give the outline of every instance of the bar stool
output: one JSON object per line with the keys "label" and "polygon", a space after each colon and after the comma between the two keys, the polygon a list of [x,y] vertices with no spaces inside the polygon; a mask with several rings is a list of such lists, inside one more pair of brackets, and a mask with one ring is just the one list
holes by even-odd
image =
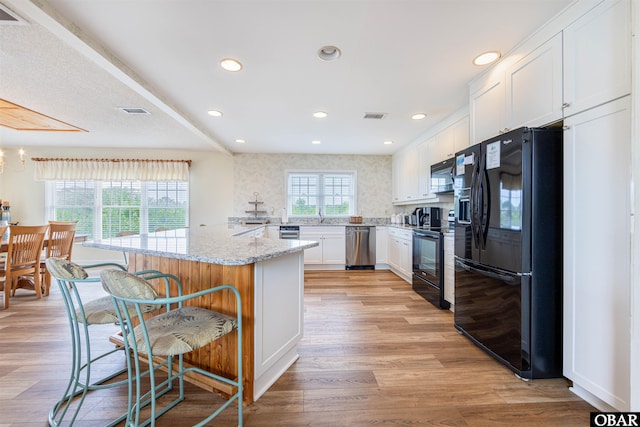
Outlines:
{"label": "bar stool", "polygon": [[[125,349],[121,346],[97,355],[92,355],[89,329],[89,325],[117,323],[118,319],[111,297],[107,295],[87,302],[83,301],[80,292],[87,285],[100,283],[100,277],[89,277],[87,270],[93,268],[117,268],[121,271],[127,270],[124,266],[114,263],[106,263],[81,266],[63,258],[47,258],[45,262],[47,270],[56,281],[63,299],[71,333],[72,354],[71,360],[72,368],[68,384],[61,399],[51,408],[48,418],[49,426],[61,426],[68,412],[70,417],[68,425],[74,424],[87,394],[90,391],[111,388],[128,384],[128,379],[111,381],[128,370],[124,367],[102,378],[92,381],[92,365],[112,354]],[[150,278],[164,278],[162,272],[151,270],[135,273]],[[158,305],[148,305],[141,308],[144,313],[159,309]],[[124,420],[127,415],[126,412],[107,426],[113,426]],[[166,280],[167,289],[170,283]],[[75,402],[75,409],[71,409]]]}
{"label": "bar stool", "polygon": [[[184,375],[189,372],[195,372],[237,388],[236,393],[195,426],[202,426],[211,421],[236,400],[238,407],[238,425],[242,427],[242,324],[241,301],[239,291],[230,285],[222,285],[183,296],[180,291],[178,295],[172,298],[168,292],[166,297],[160,297],[154,288],[142,277],[118,270],[103,270],[101,274],[104,289],[112,296],[122,331],[126,350],[132,353],[128,359],[129,391],[127,426],[155,426],[155,420],[184,400]],[[237,330],[237,376],[235,380],[224,377],[196,367],[184,368],[183,355],[204,346],[233,331]],[[208,309],[192,306],[183,306],[183,302],[221,291],[232,292],[235,296],[237,306],[235,316],[231,317]],[[176,377],[179,381],[179,396],[159,410],[156,410],[156,398],[170,390]],[[142,394],[140,384],[140,358],[145,357],[149,367],[150,392]],[[171,304],[174,308],[144,320],[144,307],[150,304]],[[166,358],[159,364],[167,367],[168,377],[162,382],[156,385],[155,372],[159,367],[154,360],[157,355]],[[140,409],[150,403],[151,407],[151,416],[145,420],[141,421]],[[140,322],[135,328],[124,327],[131,324],[134,313]],[[134,403],[131,399],[134,379],[136,383]],[[174,367],[174,356],[177,356],[177,367]],[[129,308],[135,306],[135,311]]]}

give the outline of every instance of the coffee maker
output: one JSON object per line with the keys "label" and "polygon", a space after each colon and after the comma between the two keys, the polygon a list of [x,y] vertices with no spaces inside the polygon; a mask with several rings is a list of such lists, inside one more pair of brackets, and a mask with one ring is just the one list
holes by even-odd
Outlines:
{"label": "coffee maker", "polygon": [[440,228],[442,224],[442,218],[441,220],[442,213],[442,209],[437,207],[424,207],[426,208],[419,208],[422,209],[422,222],[421,226],[429,227],[434,228]]}
{"label": "coffee maker", "polygon": [[415,208],[410,217],[410,225],[415,226],[423,226],[424,210],[424,208],[418,207],[419,208]]}

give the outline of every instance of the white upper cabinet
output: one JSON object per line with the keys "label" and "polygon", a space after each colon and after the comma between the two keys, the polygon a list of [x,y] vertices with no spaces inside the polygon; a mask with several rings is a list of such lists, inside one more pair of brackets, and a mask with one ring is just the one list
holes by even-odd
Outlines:
{"label": "white upper cabinet", "polygon": [[417,144],[412,144],[393,156],[392,166],[393,194],[393,203],[398,203],[409,202],[421,199],[420,184],[420,161]]}
{"label": "white upper cabinet", "polygon": [[433,144],[434,147],[430,157],[431,164],[446,160],[454,157],[455,153],[469,146],[469,117],[468,115],[458,120],[436,135],[436,140]]}
{"label": "white upper cabinet", "polygon": [[631,9],[629,0],[606,0],[564,29],[564,115],[568,116],[631,93]]}
{"label": "white upper cabinet", "polygon": [[505,113],[505,85],[504,72],[490,73],[477,87],[470,87],[470,109],[471,131],[471,144],[477,143],[496,135],[504,130],[506,126]]}
{"label": "white upper cabinet", "polygon": [[562,118],[562,33],[558,33],[552,38],[511,66],[505,71],[506,109],[506,129],[514,129],[524,126],[534,127],[549,124]]}
{"label": "white upper cabinet", "polygon": [[425,141],[418,144],[419,177],[418,176],[419,188],[419,194],[420,198],[425,198],[434,197],[431,193],[430,174],[431,157],[430,153],[431,139],[426,141]]}

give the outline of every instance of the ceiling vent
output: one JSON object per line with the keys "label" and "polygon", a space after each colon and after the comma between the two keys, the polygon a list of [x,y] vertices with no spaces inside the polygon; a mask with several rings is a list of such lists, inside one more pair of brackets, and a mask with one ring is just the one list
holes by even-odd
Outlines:
{"label": "ceiling vent", "polygon": [[386,115],[386,113],[378,113],[369,112],[365,113],[363,118],[366,119],[375,119],[379,120],[384,118]]}
{"label": "ceiling vent", "polygon": [[136,107],[120,107],[119,109],[125,113],[128,114],[149,114],[151,113],[142,108]]}
{"label": "ceiling vent", "polygon": [[4,5],[0,3],[0,25],[25,25],[28,23],[14,12]]}

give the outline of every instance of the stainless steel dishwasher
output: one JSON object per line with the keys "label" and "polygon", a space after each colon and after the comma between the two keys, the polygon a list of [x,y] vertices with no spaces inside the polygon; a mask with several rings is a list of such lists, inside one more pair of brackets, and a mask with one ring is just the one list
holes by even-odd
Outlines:
{"label": "stainless steel dishwasher", "polygon": [[375,226],[345,226],[346,258],[345,269],[349,270],[364,269],[375,269],[376,255],[376,230]]}

